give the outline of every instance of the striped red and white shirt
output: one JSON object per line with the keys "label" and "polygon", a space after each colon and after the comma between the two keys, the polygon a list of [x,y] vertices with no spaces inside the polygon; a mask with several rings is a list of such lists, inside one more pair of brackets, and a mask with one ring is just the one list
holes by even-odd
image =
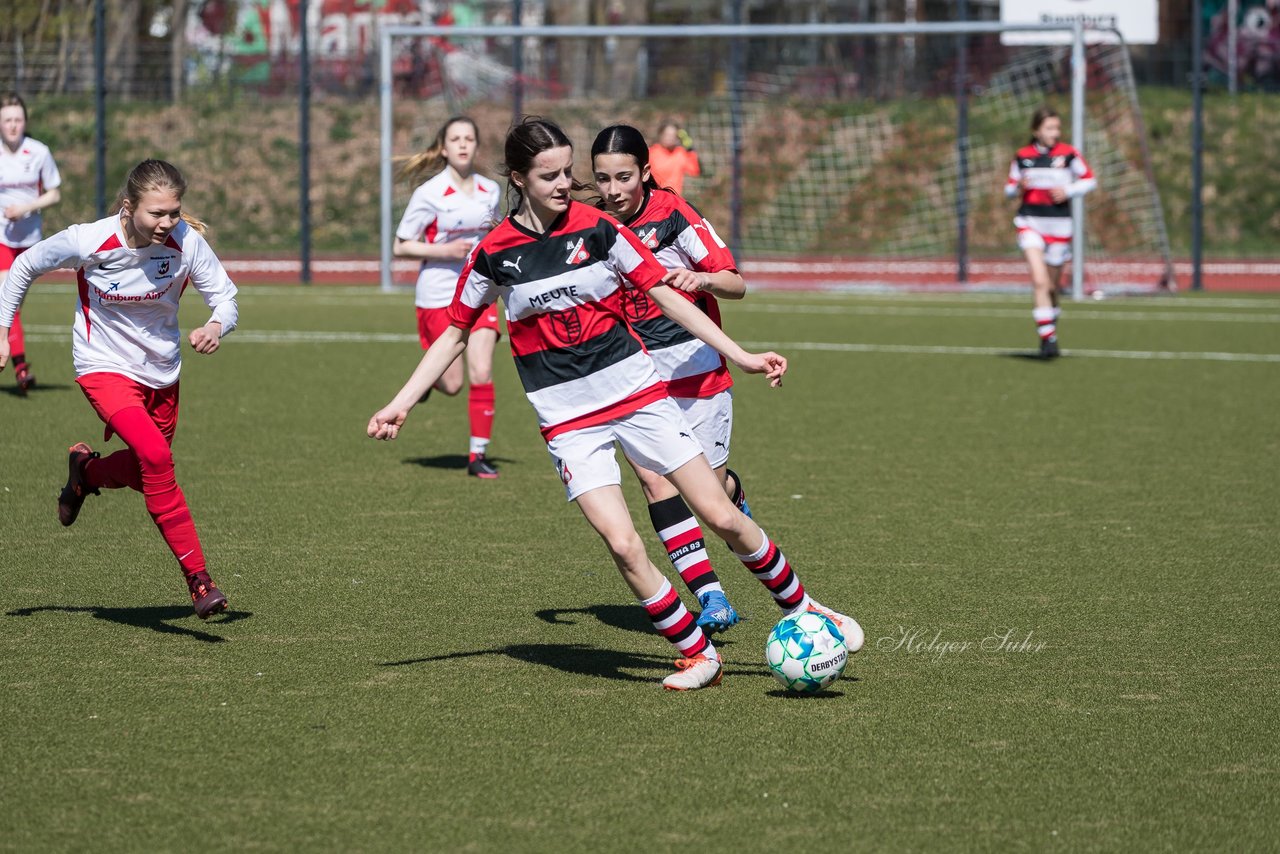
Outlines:
{"label": "striped red and white shirt", "polygon": [[178,380],[181,362],[180,335],[178,320],[179,299],[189,283],[194,286],[212,312],[211,320],[220,322],[223,336],[234,330],[238,317],[235,286],[204,237],[181,221],[162,245],[151,244],[139,249],[129,248],[117,214],[95,222],[74,225],[36,244],[17,258],[0,288],[0,326],[10,326],[27,290],[36,278],[55,269],[76,269],[79,301],[73,324],[73,359],[77,377],[96,372],[117,372],[151,388],[165,388]]}
{"label": "striped red and white shirt", "polygon": [[466,262],[449,314],[451,324],[468,330],[499,297],[504,302],[512,351],[525,392],[536,412],[544,439],[621,417],[668,395],[666,387],[637,335],[626,322],[623,312],[621,279],[644,292],[660,282],[666,271],[650,251],[631,233],[606,214],[587,205],[572,201],[568,209],[541,235],[508,218],[482,239]]}
{"label": "striped red and white shirt", "polygon": [[[671,319],[641,289],[629,287],[623,291],[623,304],[627,319],[638,334],[653,358],[660,376],[668,382],[670,396],[684,398],[709,398],[731,387],[733,381],[723,357],[718,352]],[[667,190],[646,191],[646,197],[640,208],[625,224],[648,249],[652,250],[664,268],[681,268],[710,273],[737,269],[733,256],[708,221],[680,196]],[[718,326],[722,326],[718,302],[712,294],[677,291],[708,315]]]}
{"label": "striped red and white shirt", "polygon": [[[445,243],[459,239],[471,239],[477,241],[498,222],[501,199],[500,189],[496,182],[479,174],[474,174],[474,190],[470,195],[457,188],[446,169],[420,185],[413,193],[396,232],[398,239],[409,241],[419,240],[429,243]],[[445,308],[451,303],[464,260],[422,259],[415,291],[415,306],[422,308]]]}
{"label": "striped red and white shirt", "polygon": [[[1073,234],[1070,199],[1088,193],[1097,187],[1097,182],[1090,168],[1079,151],[1065,143],[1059,142],[1050,149],[1038,143],[1031,143],[1018,150],[1013,159],[1005,188],[1006,195],[1011,198],[1018,195],[1021,178],[1027,177],[1027,187],[1022,191],[1022,201],[1013,223],[1020,230],[1029,229],[1038,233],[1050,242],[1068,242]],[[1067,199],[1059,203],[1053,201],[1050,191],[1059,187],[1067,191]]]}
{"label": "striped red and white shirt", "polygon": [[25,136],[16,151],[10,151],[6,145],[0,143],[0,243],[15,248],[30,247],[41,239],[42,216],[40,211],[35,211],[15,220],[8,220],[3,213],[4,209],[15,203],[30,203],[48,191],[59,187],[62,181],[49,148],[39,141]]}

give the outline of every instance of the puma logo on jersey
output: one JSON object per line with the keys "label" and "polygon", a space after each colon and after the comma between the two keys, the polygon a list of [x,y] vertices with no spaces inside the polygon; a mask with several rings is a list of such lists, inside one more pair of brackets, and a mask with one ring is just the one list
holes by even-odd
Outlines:
{"label": "puma logo on jersey", "polygon": [[517,273],[522,275],[522,271],[520,267],[520,262],[523,256],[522,255],[517,257],[516,261],[504,260],[501,266],[504,267],[510,267],[515,269]]}
{"label": "puma logo on jersey", "polygon": [[589,255],[585,249],[584,242],[584,238],[580,238],[575,242],[571,240],[566,242],[566,248],[570,251],[566,260],[566,264],[573,265],[582,263],[588,259]]}
{"label": "puma logo on jersey", "polygon": [[713,447],[717,447],[726,448],[727,451],[727,445],[724,443],[719,441],[715,441]]}
{"label": "puma logo on jersey", "polygon": [[659,245],[659,241],[657,235],[657,228],[655,227],[641,233],[637,236],[645,246],[651,249],[657,249]]}

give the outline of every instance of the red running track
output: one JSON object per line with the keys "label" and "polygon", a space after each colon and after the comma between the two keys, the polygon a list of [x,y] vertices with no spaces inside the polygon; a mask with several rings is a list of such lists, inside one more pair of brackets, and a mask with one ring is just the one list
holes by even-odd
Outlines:
{"label": "red running track", "polygon": [[[796,290],[1007,291],[1029,287],[1025,265],[1015,259],[980,259],[970,262],[968,283],[958,283],[953,259],[795,258],[746,259],[740,267],[750,286],[763,289]],[[1206,261],[1203,272],[1205,290],[1224,292],[1280,292],[1280,260]],[[1113,293],[1162,293],[1163,264],[1153,261],[1113,261],[1090,263],[1086,269],[1086,290]],[[298,259],[230,256],[223,261],[237,284],[299,284],[302,266]],[[379,281],[379,260],[368,257],[319,257],[312,260],[312,281],[317,284],[376,285]],[[418,265],[410,261],[395,261],[394,272],[396,284],[411,285]],[[1186,290],[1190,287],[1191,267],[1189,260],[1175,263],[1176,290]]]}

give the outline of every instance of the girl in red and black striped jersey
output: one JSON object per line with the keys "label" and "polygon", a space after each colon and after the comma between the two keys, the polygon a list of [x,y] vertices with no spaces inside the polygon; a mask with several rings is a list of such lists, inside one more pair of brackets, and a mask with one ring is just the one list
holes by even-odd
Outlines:
{"label": "girl in red and black striped jersey", "polygon": [[717,535],[726,540],[754,568],[799,584],[781,552],[726,496],[678,406],[671,401],[648,353],[626,322],[622,304],[620,278],[643,291],[677,319],[749,373],[763,373],[777,386],[786,370],[786,360],[775,353],[752,354],[743,350],[701,312],[666,286],[670,275],[637,238],[604,213],[571,200],[573,148],[561,129],[549,121],[528,118],[509,133],[504,147],[509,180],[519,199],[518,209],[477,244],[464,269],[450,313],[452,325],[435,341],[396,398],[372,416],[366,432],[373,438],[394,439],[420,396],[465,347],[469,328],[498,297],[503,298],[517,370],[567,494],[606,544],[624,578],[659,632],[679,649],[678,672],[664,679],[664,687],[683,691],[719,684],[721,660],[670,584],[649,560],[622,495],[614,442],[647,467],[670,478]]}
{"label": "girl in red and black striped jersey", "polygon": [[[732,255],[709,222],[673,190],[659,187],[651,172],[644,137],[636,127],[616,124],[601,131],[592,145],[593,174],[605,208],[637,236],[668,270],[671,288],[721,326],[717,298],[742,299],[746,288]],[[727,495],[750,516],[739,476],[727,468],[733,420],[732,379],[722,356],[673,321],[640,289],[624,288],[623,303],[629,323],[642,339],[675,401],[681,407]],[[643,487],[652,523],[679,574],[703,608],[697,622],[709,631],[723,631],[739,619],[710,563],[701,526],[671,482],[628,458]],[[793,608],[804,596],[804,589],[786,590],[771,578],[761,577],[783,611]],[[849,648],[855,652],[861,645],[861,631],[849,627]]]}
{"label": "girl in red and black striped jersey", "polygon": [[1005,187],[1006,197],[1021,196],[1021,203],[1014,223],[1018,230],[1018,242],[1030,269],[1033,286],[1033,315],[1040,340],[1041,354],[1045,359],[1059,356],[1056,323],[1060,315],[1058,292],[1064,264],[1071,259],[1071,244],[1073,233],[1070,200],[1096,189],[1097,182],[1080,152],[1061,140],[1061,117],[1052,108],[1042,107],[1034,113],[1031,123],[1032,139],[1015,153]]}

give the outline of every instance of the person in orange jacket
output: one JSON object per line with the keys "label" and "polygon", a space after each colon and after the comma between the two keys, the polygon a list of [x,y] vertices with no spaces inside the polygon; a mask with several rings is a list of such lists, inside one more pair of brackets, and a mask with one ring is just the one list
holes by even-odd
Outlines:
{"label": "person in orange jacket", "polygon": [[650,174],[659,186],[673,191],[678,194],[683,194],[683,182],[686,176],[695,177],[702,175],[697,153],[694,151],[692,139],[686,130],[672,121],[666,121],[659,127],[657,142],[652,144],[649,149],[649,162]]}

